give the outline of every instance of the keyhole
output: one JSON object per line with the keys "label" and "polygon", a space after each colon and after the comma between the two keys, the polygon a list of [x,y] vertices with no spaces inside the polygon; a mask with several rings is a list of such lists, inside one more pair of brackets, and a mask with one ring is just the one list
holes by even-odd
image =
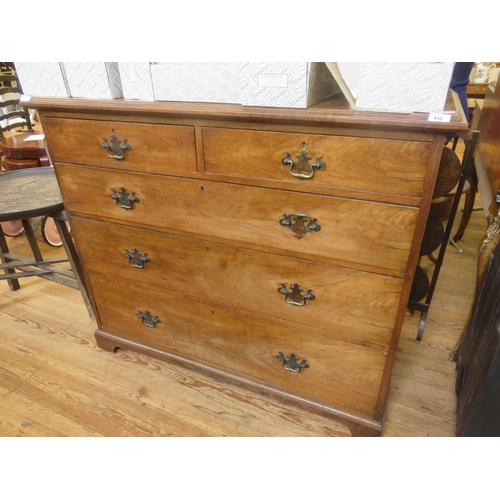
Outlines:
{"label": "keyhole", "polygon": [[204,188],[202,185],[200,188],[201,192],[204,192]]}

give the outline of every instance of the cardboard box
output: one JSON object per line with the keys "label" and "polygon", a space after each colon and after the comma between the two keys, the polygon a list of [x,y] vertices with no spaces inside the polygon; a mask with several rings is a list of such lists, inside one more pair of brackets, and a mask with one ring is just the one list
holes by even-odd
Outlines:
{"label": "cardboard box", "polygon": [[60,64],[56,62],[15,62],[16,70],[24,95],[32,97],[67,98],[70,94],[66,79]]}
{"label": "cardboard box", "polygon": [[119,62],[120,79],[122,84],[123,96],[125,99],[145,101],[154,101],[153,87],[150,70],[150,66],[148,62]]}
{"label": "cardboard box", "polygon": [[67,79],[70,95],[77,98],[100,99],[111,99],[123,97],[123,94],[118,66],[118,62],[65,62],[61,63]]}
{"label": "cardboard box", "polygon": [[241,104],[249,106],[261,106],[295,108],[307,108],[341,91],[340,87],[326,66],[324,62],[248,62],[240,64],[240,84]]}
{"label": "cardboard box", "polygon": [[150,64],[151,75],[155,100],[162,101],[178,101],[224,103],[239,103],[239,68],[238,63],[212,62],[203,63],[191,62],[159,62]]}
{"label": "cardboard box", "polygon": [[430,63],[426,62],[400,63],[367,62],[355,63],[329,63],[327,65],[342,89],[345,96],[353,109],[378,111],[439,113],[443,111],[453,70],[454,64],[447,62]]}

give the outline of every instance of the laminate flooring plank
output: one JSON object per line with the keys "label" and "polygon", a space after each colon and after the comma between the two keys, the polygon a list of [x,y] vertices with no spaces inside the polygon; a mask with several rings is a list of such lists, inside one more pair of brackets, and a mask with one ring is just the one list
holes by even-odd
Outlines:
{"label": "laminate flooring plank", "polygon": [[2,387],[0,387],[0,402],[6,397],[10,394],[11,394],[11,391]]}
{"label": "laminate flooring plank", "polygon": [[62,362],[73,357],[80,347],[95,351],[98,350],[93,336],[94,326],[88,328],[68,325],[63,322],[56,321],[49,318],[45,318],[26,310],[19,306],[15,306],[6,311],[0,313],[0,323],[3,329],[0,339],[0,345],[5,349],[25,352],[41,362],[53,362],[58,355]]}
{"label": "laminate flooring plank", "polygon": [[[39,289],[37,293],[39,293],[42,297],[46,298],[50,298],[50,300],[62,300],[66,304],[69,302],[79,306],[83,301],[81,294],[78,290],[75,290],[65,286],[52,286],[55,284],[49,281],[44,281],[44,286]],[[83,315],[86,317],[89,317],[87,311],[85,310]],[[67,292],[71,291],[71,293]]]}
{"label": "laminate flooring plank", "polygon": [[386,419],[383,428],[382,437],[430,437],[429,434],[419,429],[400,424]]}
{"label": "laminate flooring plank", "polygon": [[454,434],[456,404],[452,402],[455,398],[452,390],[445,390],[435,387],[430,390],[429,386],[394,374],[391,380],[390,392],[391,404],[387,406],[386,419],[404,425],[422,430],[432,436],[448,436]]}
{"label": "laminate flooring plank", "polygon": [[0,437],[49,437],[54,436],[53,432],[40,423],[38,422],[34,422],[28,419],[21,418],[13,412],[0,406]]}
{"label": "laminate flooring plank", "polygon": [[438,418],[434,415],[422,410],[417,410],[412,407],[392,401],[391,405],[387,407],[386,414],[386,422],[389,426],[384,429],[383,436],[393,436],[390,432],[391,428],[390,423],[396,424],[400,430],[402,425],[408,427],[410,430],[407,436],[411,436],[416,432],[425,434],[428,437],[451,437],[455,435],[455,418],[451,421],[444,421]]}
{"label": "laminate flooring plank", "polygon": [[7,414],[10,416],[10,421],[15,424],[11,434],[0,434],[1,435],[19,436],[28,425],[30,425],[30,436],[42,436],[41,430],[39,434],[37,428],[43,429],[45,436],[57,436],[94,437],[103,436],[88,427],[82,425],[37,403],[14,392],[0,402],[0,419]]}
{"label": "laminate flooring plank", "polygon": [[444,352],[414,341],[406,339],[400,339],[396,355],[396,360],[393,371],[394,374],[420,382],[428,385],[430,391],[434,387],[445,389],[449,389],[454,386],[456,377],[455,363],[450,362]]}
{"label": "laminate flooring plank", "polygon": [[[7,290],[0,290],[0,313],[4,311],[8,312],[14,307],[23,306],[26,312],[30,312],[34,316],[39,316],[55,322],[60,322],[64,321],[67,325],[76,324],[84,324],[95,327],[95,323],[92,323],[85,308],[82,309],[83,300],[81,297],[79,302],[68,301],[63,298],[54,298],[53,296],[42,294],[36,287],[32,289],[28,287],[23,287],[23,283],[21,283],[21,288],[14,292]],[[79,291],[65,287],[66,296],[80,295]],[[50,287],[62,287],[64,286],[53,283]],[[5,282],[0,282],[0,285]]]}
{"label": "laminate flooring plank", "polygon": [[44,363],[22,354],[17,353],[3,348],[0,341],[0,386],[10,391],[13,391],[42,367]]}
{"label": "laminate flooring plank", "polygon": [[[115,359],[113,368],[107,371],[96,368],[88,364],[84,366],[76,364],[64,367],[64,388],[68,380],[72,380],[71,387],[76,379],[86,386],[81,391],[92,397],[92,401],[99,401],[100,393],[106,393],[106,399],[113,403],[115,409],[120,411],[128,418],[132,418],[150,429],[153,435],[173,435],[190,436],[219,434],[221,430],[213,426],[214,422],[207,422],[206,418],[196,418],[196,407],[187,404],[183,409],[183,394],[178,394],[179,397],[169,397],[169,393],[175,392],[179,393],[179,387],[175,387],[175,381],[165,376],[165,370],[155,375],[163,382],[161,391],[156,391],[144,385],[145,380],[136,372],[132,371],[124,378],[119,362]],[[238,426],[235,435],[241,434],[245,430]],[[185,393],[187,389],[180,386],[181,391]],[[111,357],[111,353],[103,353]],[[135,381],[130,380],[131,375]]]}
{"label": "laminate flooring plank", "polygon": [[[461,319],[432,307],[435,304],[431,304],[422,339],[419,343],[442,353],[442,358],[446,359],[454,347],[456,342],[459,338],[465,324],[466,319]],[[420,320],[420,313],[415,312],[414,317],[406,318],[401,334],[400,339],[406,339],[410,341],[416,341]]]}
{"label": "laminate flooring plank", "polygon": [[[19,388],[17,394],[30,399],[47,408],[106,436],[135,436],[176,435],[172,433],[164,433],[158,426],[147,421],[152,417],[151,412],[148,419],[144,420],[137,418],[138,408],[129,408],[124,411],[123,397],[111,393],[103,387],[98,388],[91,385],[86,381],[72,376],[59,367],[47,365],[28,381]],[[185,435],[201,435],[198,429],[190,428],[185,430]],[[142,413],[149,413],[147,407]]]}

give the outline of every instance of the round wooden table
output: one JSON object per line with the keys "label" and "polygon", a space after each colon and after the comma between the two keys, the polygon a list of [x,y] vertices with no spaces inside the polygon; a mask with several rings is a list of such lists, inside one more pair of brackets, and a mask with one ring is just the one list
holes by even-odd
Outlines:
{"label": "round wooden table", "polygon": [[[11,289],[15,291],[20,288],[18,278],[37,276],[74,288],[80,289],[90,315],[93,317],[84,284],[81,277],[81,267],[76,251],[66,224],[66,213],[53,167],[39,167],[41,168],[18,170],[0,174],[0,223],[16,220],[21,220],[25,233],[33,254],[33,258],[22,256],[9,251],[7,241],[0,224],[0,270],[6,274],[0,274],[0,280],[7,280]],[[40,216],[49,216],[53,218],[67,255],[61,257],[43,259],[30,219]],[[71,267],[54,265],[69,262]]]}
{"label": "round wooden table", "polygon": [[64,206],[53,167],[42,167],[35,169],[25,169],[0,174],[0,222],[26,219],[64,211]]}

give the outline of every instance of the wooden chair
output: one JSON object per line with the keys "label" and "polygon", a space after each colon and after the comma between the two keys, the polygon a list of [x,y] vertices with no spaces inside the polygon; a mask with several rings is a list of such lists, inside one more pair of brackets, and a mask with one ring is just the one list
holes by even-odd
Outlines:
{"label": "wooden chair", "polygon": [[[0,158],[2,170],[9,171],[39,167],[47,167],[51,165],[44,142],[41,137],[34,133],[28,110],[19,104],[22,89],[16,74],[13,63],[0,62]],[[32,224],[35,230],[41,220],[43,239],[52,246],[59,246],[63,243],[60,238],[53,238],[54,234],[58,236],[52,220],[47,216],[35,221],[36,225]],[[2,221],[0,224],[4,234],[12,237],[21,234],[24,230],[21,220]],[[52,235],[49,239],[46,234]]]}
{"label": "wooden chair", "polygon": [[2,158],[2,166],[6,171],[44,166],[51,166],[43,140],[34,133],[30,116],[28,109],[20,105],[22,91],[20,83],[13,68],[13,63],[0,63],[0,154]]}
{"label": "wooden chair", "polygon": [[22,131],[29,132],[33,131],[29,110],[19,104],[22,92],[22,89],[15,70],[13,63],[0,62],[0,140],[4,137],[5,132],[15,129]]}

